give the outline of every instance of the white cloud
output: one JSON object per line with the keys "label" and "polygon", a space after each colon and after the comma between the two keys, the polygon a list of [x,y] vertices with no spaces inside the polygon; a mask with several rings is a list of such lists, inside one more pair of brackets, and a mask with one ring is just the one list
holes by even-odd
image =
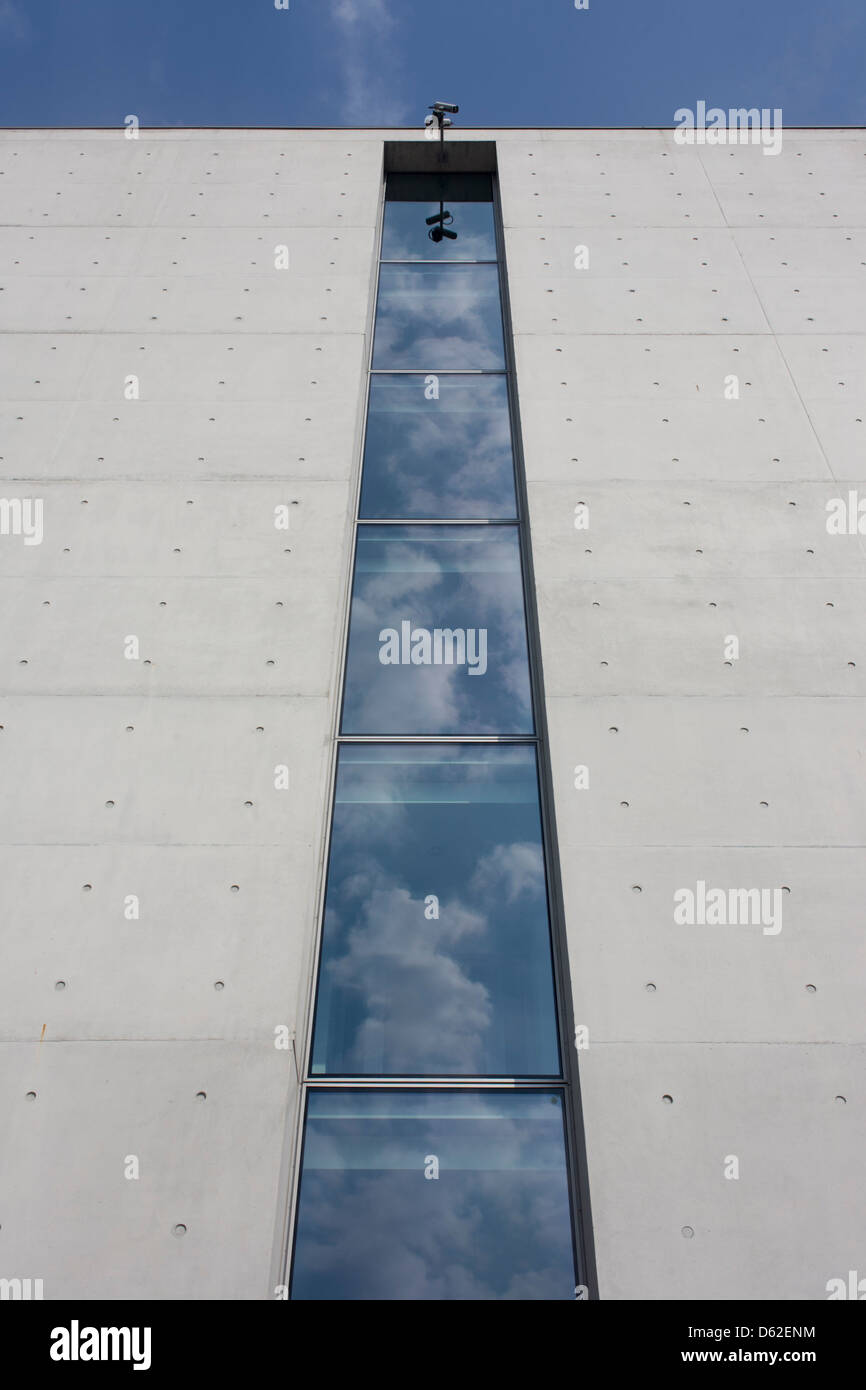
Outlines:
{"label": "white cloud", "polygon": [[383,27],[393,25],[393,18],[389,13],[387,0],[337,0],[336,11],[336,18],[351,23],[364,19],[369,20]]}
{"label": "white cloud", "polygon": [[544,863],[540,844],[525,842],[499,845],[479,862],[472,880],[473,892],[489,903],[503,900],[511,905],[520,897],[536,902],[543,901],[545,894]]}
{"label": "white cloud", "polygon": [[341,118],[348,125],[390,126],[406,124],[409,118],[408,106],[393,94],[399,68],[399,53],[393,41],[398,22],[390,9],[390,0],[334,0],[333,19],[339,34],[336,57],[342,88]]}
{"label": "white cloud", "polygon": [[335,984],[361,1001],[364,1016],[352,1044],[352,1069],[367,1071],[390,1070],[395,1059],[406,1074],[478,1072],[484,1069],[483,1049],[492,1021],[492,1006],[488,989],[481,981],[473,980],[458,958],[462,938],[484,936],[490,928],[486,918],[457,901],[450,901],[442,920],[426,920],[423,901],[405,889],[391,885],[373,890],[346,935],[345,952],[325,967]]}

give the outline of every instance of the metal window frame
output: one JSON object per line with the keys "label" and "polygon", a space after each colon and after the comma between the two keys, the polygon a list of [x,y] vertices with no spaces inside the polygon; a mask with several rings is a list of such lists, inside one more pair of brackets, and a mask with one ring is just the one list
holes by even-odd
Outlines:
{"label": "metal window frame", "polygon": [[[520,420],[503,217],[498,168],[490,170],[498,260],[457,264],[497,264],[504,350],[504,370],[441,369],[436,375],[504,375],[507,381],[516,517],[482,522],[475,520],[360,519],[359,511],[372,377],[381,374],[424,375],[424,368],[373,368],[374,338],[381,264],[439,264],[445,262],[385,262],[381,257],[387,184],[383,146],[372,283],[366,330],[367,345],[361,420],[355,453],[351,540],[343,603],[337,681],[330,741],[324,835],[318,869],[317,907],[305,1006],[298,1019],[298,1035],[302,1034],[293,1139],[283,1164],[290,1163],[281,1240],[274,1253],[278,1284],[291,1290],[308,1093],[315,1090],[556,1090],[562,1093],[565,1150],[575,1270],[578,1282],[593,1300],[598,1298],[587,1161],[577,1062],[574,1055],[575,1026],[568,964],[566,930],[547,725],[522,434]],[[317,985],[321,960],[325,902],[333,829],[338,754],[342,744],[528,744],[536,749],[536,765],[561,1075],[553,1078],[462,1077],[456,1078],[387,1078],[314,1076],[310,1071]],[[517,527],[534,731],[532,735],[425,735],[421,736],[343,735],[341,731],[359,526],[370,525],[507,524]]]}

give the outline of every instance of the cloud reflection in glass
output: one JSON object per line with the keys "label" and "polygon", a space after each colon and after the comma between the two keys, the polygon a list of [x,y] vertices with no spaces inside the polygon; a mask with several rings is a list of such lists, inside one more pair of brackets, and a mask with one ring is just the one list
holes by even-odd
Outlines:
{"label": "cloud reflection in glass", "polygon": [[[445,1092],[311,1092],[309,1096],[294,1261],[292,1300],[546,1300],[573,1300],[575,1280],[566,1171],[562,1096],[557,1092],[459,1093]],[[438,1179],[424,1178],[430,1155],[438,1159]]]}
{"label": "cloud reflection in glass", "polygon": [[446,1076],[557,1076],[560,1072],[535,751],[530,745],[439,745],[342,745],[339,756],[313,1048],[313,1075]]}
{"label": "cloud reflection in glass", "polygon": [[520,735],[534,732],[518,531],[513,526],[367,526],[359,527],[351,607],[345,688],[341,730],[345,735]]}

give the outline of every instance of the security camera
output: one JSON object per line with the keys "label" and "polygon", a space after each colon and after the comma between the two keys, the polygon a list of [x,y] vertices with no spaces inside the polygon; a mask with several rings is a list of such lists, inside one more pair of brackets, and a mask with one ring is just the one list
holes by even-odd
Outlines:
{"label": "security camera", "polygon": [[[441,102],[436,102],[429,109],[433,117],[428,116],[425,120],[425,126],[429,127],[435,121],[438,127],[440,144],[444,146],[444,138],[445,130],[451,126],[452,122],[445,113],[450,112],[455,114],[460,110],[457,104]],[[444,159],[444,148],[441,155]]]}

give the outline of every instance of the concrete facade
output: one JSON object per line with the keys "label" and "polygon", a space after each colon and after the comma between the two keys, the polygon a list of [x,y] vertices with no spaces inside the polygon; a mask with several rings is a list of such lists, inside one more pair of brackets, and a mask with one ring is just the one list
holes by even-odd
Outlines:
{"label": "concrete facade", "polygon": [[[44,501],[43,543],[1,534],[3,654],[0,748],[4,803],[0,830],[6,967],[0,978],[0,1276],[43,1278],[46,1298],[269,1299],[279,1283],[298,1126],[295,1052],[304,1060],[338,703],[385,140],[420,138],[417,131],[124,131],[25,130],[0,137],[0,430],[3,497]],[[599,1291],[604,1299],[824,1299],[827,1281],[866,1267],[866,1221],[859,1193],[866,1138],[860,906],[866,803],[862,771],[865,604],[862,536],[828,534],[826,503],[858,487],[866,414],[866,134],[852,130],[786,131],[782,149],[677,146],[670,131],[454,131],[449,140],[496,140],[575,1021],[590,1031],[579,1061]],[[781,890],[782,927],[675,924],[674,894],[701,881],[709,888]]]}

